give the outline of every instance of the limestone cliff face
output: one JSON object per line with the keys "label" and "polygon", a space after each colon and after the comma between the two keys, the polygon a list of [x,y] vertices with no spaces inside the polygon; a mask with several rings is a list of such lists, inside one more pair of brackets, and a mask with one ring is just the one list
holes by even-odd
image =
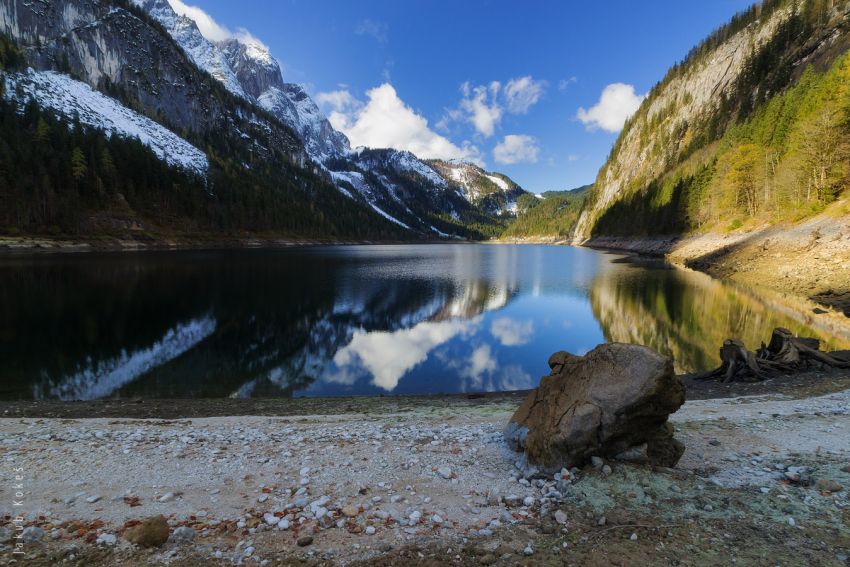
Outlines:
{"label": "limestone cliff face", "polygon": [[221,136],[221,132],[249,131],[260,142],[251,150],[263,154],[266,147],[272,146],[289,154],[294,161],[303,162],[306,157],[302,143],[290,130],[265,116],[246,100],[231,95],[212,77],[202,72],[161,26],[156,25],[146,14],[132,4],[120,2],[111,3],[92,0],[58,0],[39,2],[8,0],[0,3],[0,31],[16,41],[25,54],[28,64],[37,70],[52,70],[71,75],[116,98],[129,107],[139,109],[175,131],[191,133],[198,141],[207,136]]}
{"label": "limestone cliff face", "polygon": [[693,151],[712,141],[712,135],[705,136],[708,130],[732,126],[738,109],[776,94],[765,87],[766,82],[753,81],[751,69],[769,47],[773,53],[786,49],[781,57],[793,73],[782,82],[772,77],[770,85],[781,88],[793,82],[796,73],[824,52],[829,52],[836,42],[845,42],[849,7],[848,2],[836,2],[828,16],[836,24],[820,31],[817,37],[799,39],[791,37],[789,21],[805,10],[809,0],[781,0],[753,8],[746,16],[746,25],[734,20],[700,45],[685,61],[672,68],[661,82],[653,88],[637,112],[627,122],[598,176],[574,232],[575,239],[580,242],[589,239],[595,223],[605,210],[620,199],[645,189],[650,182],[662,176]]}

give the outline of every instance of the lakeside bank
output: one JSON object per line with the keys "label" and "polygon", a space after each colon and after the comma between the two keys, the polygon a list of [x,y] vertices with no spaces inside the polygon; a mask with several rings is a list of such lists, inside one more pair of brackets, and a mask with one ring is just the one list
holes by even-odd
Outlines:
{"label": "lakeside bank", "polygon": [[[0,420],[0,433],[7,461],[25,469],[26,563],[30,565],[399,565],[498,565],[721,564],[758,565],[794,556],[796,563],[839,564],[850,554],[850,446],[850,372],[814,376],[785,391],[740,397],[690,399],[672,418],[677,437],[687,446],[675,470],[611,463],[611,468],[574,470],[563,480],[523,478],[519,455],[506,447],[500,432],[524,395],[504,394],[406,399],[322,400],[295,411],[296,400],[276,415],[151,418],[109,416],[100,418],[6,417]],[[164,514],[173,536],[163,547],[137,548],[124,539],[125,531],[143,518]],[[812,483],[789,482],[802,472]],[[7,565],[12,555],[0,553],[0,561]],[[826,390],[808,387],[830,383]]]}

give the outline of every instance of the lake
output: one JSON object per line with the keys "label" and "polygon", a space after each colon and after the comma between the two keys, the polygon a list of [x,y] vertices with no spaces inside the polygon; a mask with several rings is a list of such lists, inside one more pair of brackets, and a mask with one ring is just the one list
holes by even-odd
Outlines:
{"label": "lake", "polygon": [[17,256],[0,257],[0,398],[82,400],[119,397],[198,397],[321,396],[446,393],[511,390],[533,388],[548,371],[547,358],[558,349],[582,354],[605,341],[637,342],[674,356],[678,372],[704,370],[718,366],[717,352],[725,337],[741,338],[753,349],[778,325],[822,339],[835,348],[848,346],[768,307],[757,295],[699,274],[583,248],[522,245],[435,244],[420,245],[305,247],[274,250],[185,251]]}

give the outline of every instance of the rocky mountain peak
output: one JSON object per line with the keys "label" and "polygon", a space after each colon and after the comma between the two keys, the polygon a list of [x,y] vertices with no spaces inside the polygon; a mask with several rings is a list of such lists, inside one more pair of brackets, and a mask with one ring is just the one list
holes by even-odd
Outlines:
{"label": "rocky mountain peak", "polygon": [[255,40],[238,38],[233,37],[216,43],[238,79],[241,85],[248,94],[257,99],[271,88],[283,89],[284,85],[280,67],[276,60],[271,56],[267,48]]}

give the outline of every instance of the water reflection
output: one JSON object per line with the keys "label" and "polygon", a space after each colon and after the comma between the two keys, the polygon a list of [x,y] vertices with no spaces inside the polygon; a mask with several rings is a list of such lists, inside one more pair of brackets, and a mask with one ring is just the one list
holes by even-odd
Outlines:
{"label": "water reflection", "polygon": [[739,336],[754,345],[779,323],[802,332],[806,327],[770,310],[756,298],[698,274],[618,263],[616,257],[582,249],[538,246],[430,245],[408,246],[338,247],[265,251],[192,252],[4,258],[0,263],[0,383],[4,398],[202,397],[428,393],[532,388],[547,370],[546,359],[555,349],[583,353],[604,340],[644,343],[674,356],[681,371],[714,367],[717,348],[726,336]]}

